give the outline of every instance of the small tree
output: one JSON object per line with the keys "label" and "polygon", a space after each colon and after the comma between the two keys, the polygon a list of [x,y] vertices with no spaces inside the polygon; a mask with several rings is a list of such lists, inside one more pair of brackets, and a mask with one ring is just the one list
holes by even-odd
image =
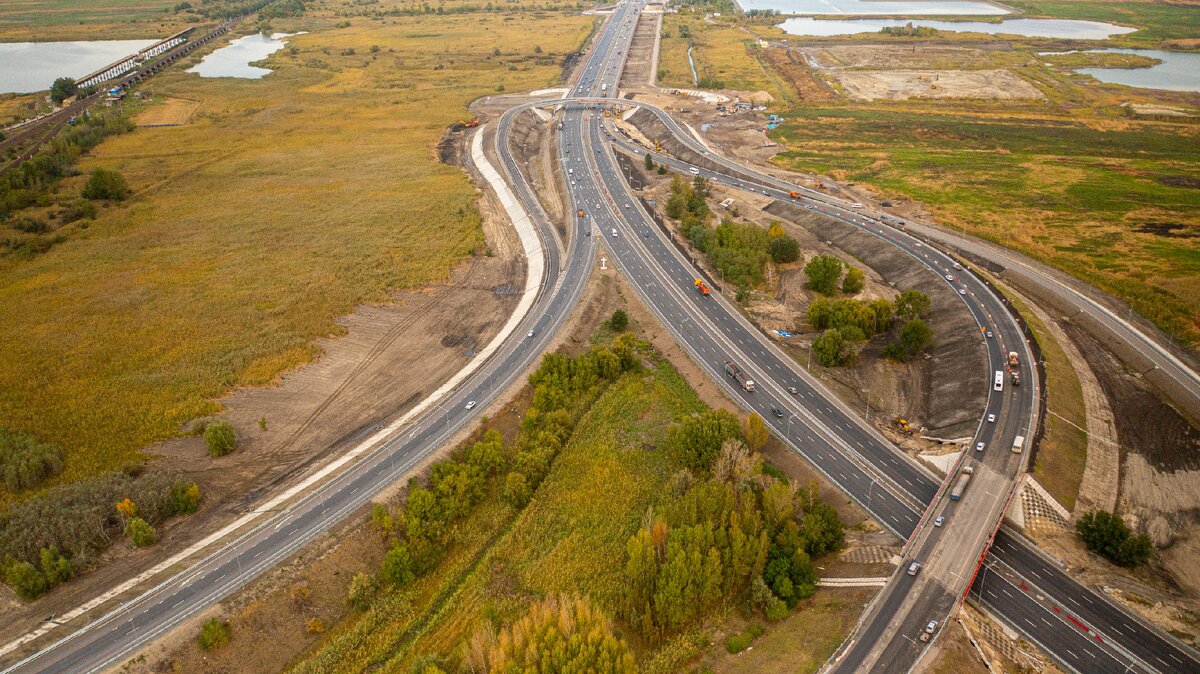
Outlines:
{"label": "small tree", "polygon": [[752,450],[760,450],[769,438],[769,433],[761,416],[756,413],[751,413],[745,420],[743,428],[743,437],[747,446]]}
{"label": "small tree", "polygon": [[232,426],[224,421],[219,420],[208,424],[204,433],[205,440],[210,456],[219,457],[231,453],[236,447],[236,435]]}
{"label": "small tree", "polygon": [[133,517],[127,521],[125,528],[125,532],[131,544],[135,547],[143,547],[155,543],[157,539],[156,530],[148,523],[140,517]]}
{"label": "small tree", "polygon": [[347,595],[347,604],[355,610],[362,611],[368,609],[377,589],[377,582],[372,575],[365,573],[356,573],[351,580]]}
{"label": "small tree", "polygon": [[619,332],[624,331],[628,325],[628,315],[624,310],[618,309],[610,316],[609,324],[612,329]]}
{"label": "small tree", "polygon": [[823,366],[830,367],[853,363],[853,344],[837,329],[828,329],[813,342],[812,349],[818,363]]}
{"label": "small tree", "polygon": [[131,194],[131,190],[124,176],[116,171],[100,168],[96,168],[93,172],[82,193],[83,198],[98,200],[107,200],[120,201],[125,199]]}
{"label": "small tree", "polygon": [[204,623],[200,633],[197,638],[197,643],[202,650],[210,650],[221,646],[227,643],[231,637],[231,629],[229,624],[216,618],[212,618]]}
{"label": "small tree", "polygon": [[804,269],[808,282],[808,286],[815,291],[825,294],[833,294],[836,290],[836,283],[842,271],[842,262],[831,255],[818,255],[808,262]]}
{"label": "small tree", "polygon": [[933,341],[933,332],[922,319],[912,319],[905,323],[900,330],[898,341],[890,344],[884,350],[885,356],[899,360],[909,360],[929,347]]}
{"label": "small tree", "polygon": [[895,315],[900,318],[905,319],[909,319],[916,318],[923,315],[929,311],[931,304],[929,297],[920,291],[910,289],[901,292],[895,301]]}
{"label": "small tree", "polygon": [[652,155],[648,151],[644,158],[644,165],[646,170],[654,170],[655,166]]}
{"label": "small tree", "polygon": [[847,294],[856,294],[861,291],[864,285],[864,281],[865,277],[864,273],[861,269],[850,267],[843,279],[842,287],[842,291]]}
{"label": "small tree", "polygon": [[1088,548],[1121,566],[1136,567],[1150,560],[1153,549],[1153,544],[1147,535],[1135,536],[1123,520],[1115,514],[1100,510],[1090,511],[1080,518],[1075,527]]}
{"label": "small tree", "polygon": [[118,512],[123,518],[127,520],[136,516],[137,512],[137,507],[135,503],[128,498],[125,498],[116,504],[116,508]]}
{"label": "small tree", "polygon": [[524,473],[514,471],[508,474],[505,480],[502,497],[505,501],[515,509],[521,509],[528,503],[531,497],[531,491]]}
{"label": "small tree", "polygon": [[50,88],[50,99],[57,105],[62,103],[65,99],[75,95],[78,91],[78,87],[74,79],[67,77],[60,77],[54,81]]}

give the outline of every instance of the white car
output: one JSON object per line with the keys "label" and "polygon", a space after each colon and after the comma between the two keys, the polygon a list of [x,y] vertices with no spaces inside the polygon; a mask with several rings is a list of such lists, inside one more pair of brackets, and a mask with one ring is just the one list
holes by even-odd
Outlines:
{"label": "white car", "polygon": [[476,405],[476,401],[472,400],[472,401],[467,402],[465,406],[465,409],[469,410],[473,409]]}
{"label": "white car", "polygon": [[954,280],[952,275],[948,274],[946,274],[945,277],[947,281],[952,281]]}
{"label": "white car", "polygon": [[965,295],[967,294],[967,290],[964,288],[960,288],[959,290],[959,294],[961,295]]}
{"label": "white car", "polygon": [[987,417],[987,421],[990,423],[995,423],[996,418],[996,414],[988,414]]}
{"label": "white car", "polygon": [[934,521],[934,526],[937,527],[941,527],[944,523],[944,517],[942,516],[938,516]]}
{"label": "white car", "polygon": [[975,449],[976,452],[980,452],[984,450],[985,446],[985,442],[977,442]]}
{"label": "white car", "polygon": [[535,336],[535,332],[534,330],[530,330],[527,334],[528,339],[529,338],[533,338]]}
{"label": "white car", "polygon": [[986,332],[986,337],[988,338],[992,338],[993,336],[993,334],[990,330]]}
{"label": "white car", "polygon": [[614,228],[612,229],[611,230],[611,236],[615,239],[618,235],[618,231]]}

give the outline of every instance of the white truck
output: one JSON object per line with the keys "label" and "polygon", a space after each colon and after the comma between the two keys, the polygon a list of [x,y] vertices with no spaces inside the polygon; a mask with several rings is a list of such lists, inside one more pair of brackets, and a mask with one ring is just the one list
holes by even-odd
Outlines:
{"label": "white truck", "polygon": [[1020,453],[1023,451],[1025,443],[1025,437],[1019,435],[1014,438],[1013,444],[1011,449],[1013,453]]}
{"label": "white truck", "polygon": [[747,392],[755,392],[755,384],[741,368],[737,364],[728,360],[724,362],[726,375],[735,379],[740,386]]}

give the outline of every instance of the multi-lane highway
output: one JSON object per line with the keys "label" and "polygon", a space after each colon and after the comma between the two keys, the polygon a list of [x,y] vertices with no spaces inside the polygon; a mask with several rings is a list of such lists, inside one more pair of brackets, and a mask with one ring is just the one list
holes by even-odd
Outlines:
{"label": "multi-lane highway", "polygon": [[[746,410],[757,412],[779,436],[895,534],[910,541],[907,554],[926,565],[922,575],[897,574],[856,633],[882,650],[845,648],[841,662],[872,668],[893,668],[917,661],[921,646],[908,644],[930,615],[944,615],[970,579],[969,551],[977,558],[1023,456],[1008,450],[1015,435],[1031,435],[1033,371],[1024,366],[1025,383],[1016,395],[1008,385],[990,395],[977,436],[986,449],[966,456],[979,478],[962,501],[948,502],[936,477],[912,461],[843,404],[719,296],[703,297],[691,286],[697,272],[651,220],[624,181],[615,160],[614,141],[624,142],[604,122],[598,100],[614,96],[642,2],[619,3],[598,35],[567,100],[551,102],[561,123],[558,151],[572,214],[579,212],[564,243],[555,233],[509,148],[508,137],[516,116],[536,103],[511,109],[498,120],[494,147],[508,181],[538,228],[547,270],[529,319],[482,367],[433,408],[365,454],[361,460],[192,567],[14,666],[15,671],[91,671],[115,664],[167,630],[237,589],[355,510],[467,424],[540,354],[580,297],[600,240],[645,302],[692,358]],[[1137,669],[1164,671],[1200,670],[1195,654],[1076,583],[1017,534],[1000,531],[985,571],[972,586],[978,601],[1077,672],[1120,671],[1129,662]],[[807,205],[897,246],[951,285],[980,325],[990,364],[988,371],[963,374],[990,388],[995,367],[1011,349],[1030,362],[1020,331],[1003,304],[984,283],[924,241],[830,200],[813,198]],[[661,111],[654,112],[705,161],[696,169],[708,178],[781,199],[800,189],[711,153]],[[725,376],[725,361],[734,361],[759,384],[752,393]],[[678,158],[659,157],[684,173],[693,168]],[[929,524],[938,514],[946,519],[943,527]]]}

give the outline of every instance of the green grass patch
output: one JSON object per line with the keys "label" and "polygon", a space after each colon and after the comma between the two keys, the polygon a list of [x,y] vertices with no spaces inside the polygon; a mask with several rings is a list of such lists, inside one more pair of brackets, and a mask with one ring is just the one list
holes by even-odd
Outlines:
{"label": "green grass patch", "polygon": [[1015,0],[1006,4],[1021,10],[1029,17],[1047,17],[1106,22],[1141,27],[1139,31],[1115,39],[1122,42],[1135,43],[1149,43],[1167,40],[1200,38],[1200,26],[1194,6],[1154,2],[1101,2],[1066,0]]}

